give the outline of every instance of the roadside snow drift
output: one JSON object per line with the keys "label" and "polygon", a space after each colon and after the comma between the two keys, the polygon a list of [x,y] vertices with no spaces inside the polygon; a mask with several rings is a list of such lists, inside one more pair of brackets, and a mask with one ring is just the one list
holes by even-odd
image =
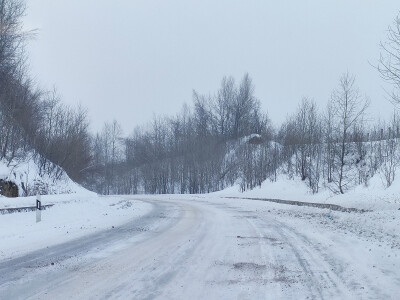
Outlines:
{"label": "roadside snow drift", "polygon": [[[140,201],[132,200],[126,200],[126,198],[117,196],[113,197],[102,197],[90,192],[85,193],[61,195],[52,195],[42,196],[42,205],[54,204],[54,206],[41,212],[42,216],[42,222],[36,223],[36,211],[7,214],[0,215],[0,260],[21,255],[43,248],[62,243],[87,235],[117,226],[144,214],[151,209],[151,205]],[[22,197],[20,198],[0,198],[0,208],[11,207],[23,207],[36,205],[36,197]]]}

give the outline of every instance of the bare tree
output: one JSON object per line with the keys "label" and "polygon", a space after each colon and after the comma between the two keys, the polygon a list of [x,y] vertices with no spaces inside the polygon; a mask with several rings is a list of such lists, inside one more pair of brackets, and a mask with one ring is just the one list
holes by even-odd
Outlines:
{"label": "bare tree", "polygon": [[102,154],[104,170],[104,184],[105,182],[103,193],[108,194],[115,192],[115,179],[116,175],[115,173],[116,165],[119,161],[122,153],[120,146],[120,137],[122,133],[122,129],[116,120],[110,123],[106,122],[103,127],[103,129],[100,136],[102,147],[101,147],[103,154]]}
{"label": "bare tree", "polygon": [[379,141],[380,145],[382,149],[382,161],[380,167],[380,173],[385,186],[385,187],[389,187],[393,182],[395,178],[396,172],[399,165],[398,143],[398,139],[396,136],[394,129],[398,127],[398,114],[394,113],[391,120],[390,125],[385,131],[385,138],[383,141]]}
{"label": "bare tree", "polygon": [[324,163],[324,176],[328,182],[326,183],[331,183],[333,180],[333,175],[335,164],[334,165],[335,152],[336,148],[335,146],[334,119],[334,115],[333,111],[332,102],[328,102],[323,124],[323,131],[325,139]]}
{"label": "bare tree", "polygon": [[238,89],[236,100],[233,106],[233,127],[232,138],[238,138],[252,133],[250,124],[251,117],[253,116],[255,111],[259,110],[260,104],[258,100],[254,96],[254,86],[252,80],[248,74],[245,74]]}
{"label": "bare tree", "polygon": [[335,120],[337,145],[338,147],[337,167],[336,169],[338,173],[334,181],[339,192],[343,194],[348,185],[347,167],[351,167],[351,163],[347,161],[346,155],[349,151],[351,139],[351,131],[364,113],[369,104],[368,100],[362,98],[359,91],[355,86],[355,78],[348,73],[344,73],[340,79],[338,88],[333,91],[331,98],[331,103],[333,111],[333,115]]}
{"label": "bare tree", "polygon": [[237,95],[237,93],[234,79],[231,77],[224,77],[221,83],[221,86],[212,104],[212,109],[214,121],[216,130],[219,135],[225,137],[229,135],[230,125],[232,121],[232,107]]}
{"label": "bare tree", "polygon": [[18,71],[25,57],[24,52],[24,48],[27,35],[22,29],[22,19],[25,13],[26,6],[25,5],[25,1],[21,0],[0,0],[0,69],[1,79],[7,78],[9,76],[15,77],[15,75]]}
{"label": "bare tree", "polygon": [[388,28],[387,35],[387,42],[381,42],[381,52],[378,67],[377,67],[383,79],[385,80],[394,86],[393,90],[388,93],[392,102],[396,104],[400,104],[400,13],[395,19],[393,24]]}

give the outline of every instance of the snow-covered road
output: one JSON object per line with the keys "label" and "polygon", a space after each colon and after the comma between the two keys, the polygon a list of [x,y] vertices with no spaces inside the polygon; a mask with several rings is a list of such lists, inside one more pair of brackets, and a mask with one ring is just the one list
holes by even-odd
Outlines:
{"label": "snow-covered road", "polygon": [[[365,217],[355,213],[329,212],[325,209],[294,207],[257,201],[214,198],[205,196],[149,197],[137,198],[152,205],[152,209],[146,214],[123,225],[13,258],[0,260],[0,299],[7,299],[213,299],[397,299],[400,294],[400,247],[389,238],[385,240],[378,231],[373,237],[368,233],[369,227],[361,228]],[[343,229],[344,223],[351,228]]]}

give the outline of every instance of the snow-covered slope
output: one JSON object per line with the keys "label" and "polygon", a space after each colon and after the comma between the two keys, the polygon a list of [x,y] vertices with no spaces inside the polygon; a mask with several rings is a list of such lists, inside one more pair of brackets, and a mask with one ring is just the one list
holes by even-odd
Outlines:
{"label": "snow-covered slope", "polygon": [[4,160],[0,160],[0,179],[11,181],[18,185],[19,192],[19,196],[25,196],[36,195],[37,193],[44,194],[58,194],[81,193],[87,193],[88,191],[70,179],[66,172],[56,165],[52,165],[44,171],[38,165],[32,155],[28,155],[23,159],[15,159],[10,162]]}
{"label": "snow-covered slope", "polygon": [[400,178],[396,178],[391,186],[386,188],[379,174],[377,174],[370,179],[368,186],[362,185],[357,186],[344,194],[335,194],[327,188],[321,188],[320,192],[316,194],[312,194],[306,184],[298,178],[290,179],[285,175],[281,174],[278,178],[276,182],[268,179],[262,183],[261,187],[257,187],[252,190],[248,190],[242,193],[239,185],[234,186],[218,192],[214,193],[219,196],[234,197],[249,197],[301,201],[321,203],[328,203],[340,205],[346,207],[353,207],[361,209],[374,210],[396,210],[400,208]]}
{"label": "snow-covered slope", "polygon": [[[248,185],[243,189],[243,181],[253,180],[251,176],[246,177],[249,172],[239,170],[241,166],[247,167],[243,161],[237,171],[235,185],[214,193],[219,196],[276,199],[307,202],[336,204],[345,207],[352,207],[367,210],[398,210],[400,206],[400,177],[399,173],[400,139],[391,139],[347,145],[349,148],[345,158],[346,162],[345,175],[346,185],[345,194],[338,194],[338,190],[332,182],[328,182],[326,176],[327,169],[324,165],[325,161],[315,156],[312,161],[320,160],[320,167],[312,170],[319,173],[318,181],[313,183],[318,186],[317,193],[313,193],[308,178],[302,182],[299,172],[299,161],[300,153],[296,153],[289,157],[282,157],[282,153],[275,153],[280,157],[273,157],[274,152],[265,150],[275,149],[279,152],[283,150],[283,146],[271,141],[268,148],[263,144],[251,146],[249,153],[243,157],[247,160],[252,169],[258,168],[260,163],[259,156],[264,151],[263,165],[257,171],[257,181],[264,170],[269,167],[271,161],[276,162],[276,172],[271,173],[265,172],[266,179],[262,181],[261,186],[257,184]],[[231,168],[230,164],[236,166],[242,148],[248,146],[249,140],[256,135],[251,135],[231,144],[226,159],[227,169]],[[361,148],[363,155],[360,159],[359,148]],[[389,188],[388,179],[389,174],[391,182]]]}

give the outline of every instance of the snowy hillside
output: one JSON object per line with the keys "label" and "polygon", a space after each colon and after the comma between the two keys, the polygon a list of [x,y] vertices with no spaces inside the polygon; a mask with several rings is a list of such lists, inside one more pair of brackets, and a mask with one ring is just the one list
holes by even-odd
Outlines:
{"label": "snowy hillside", "polygon": [[10,162],[4,160],[0,160],[0,179],[13,182],[18,186],[19,196],[30,196],[39,193],[43,195],[48,194],[58,194],[81,193],[89,192],[88,191],[70,179],[66,172],[56,165],[52,165],[52,169],[47,168],[44,172],[36,162],[32,155],[28,155],[23,159],[15,159]]}
{"label": "snowy hillside", "polygon": [[[292,152],[285,150],[284,145],[272,142],[255,145],[250,145],[247,138],[232,145],[225,161],[239,165],[238,178],[234,185],[216,193],[222,196],[263,198],[322,203],[329,203],[343,206],[370,210],[383,209],[400,209],[400,178],[399,174],[400,141],[397,139],[379,140],[371,142],[350,143],[346,144],[347,150],[344,158],[343,179],[346,183],[346,189],[343,195],[337,189],[338,176],[340,169],[336,159],[330,158],[327,154],[317,153],[313,156],[303,150],[299,145],[295,145]],[[316,144],[320,149],[327,148],[325,143]],[[246,159],[246,163],[241,163],[242,159]],[[338,145],[331,145],[332,149]],[[276,171],[267,171],[269,168]],[[276,163],[274,167],[271,162]]]}

